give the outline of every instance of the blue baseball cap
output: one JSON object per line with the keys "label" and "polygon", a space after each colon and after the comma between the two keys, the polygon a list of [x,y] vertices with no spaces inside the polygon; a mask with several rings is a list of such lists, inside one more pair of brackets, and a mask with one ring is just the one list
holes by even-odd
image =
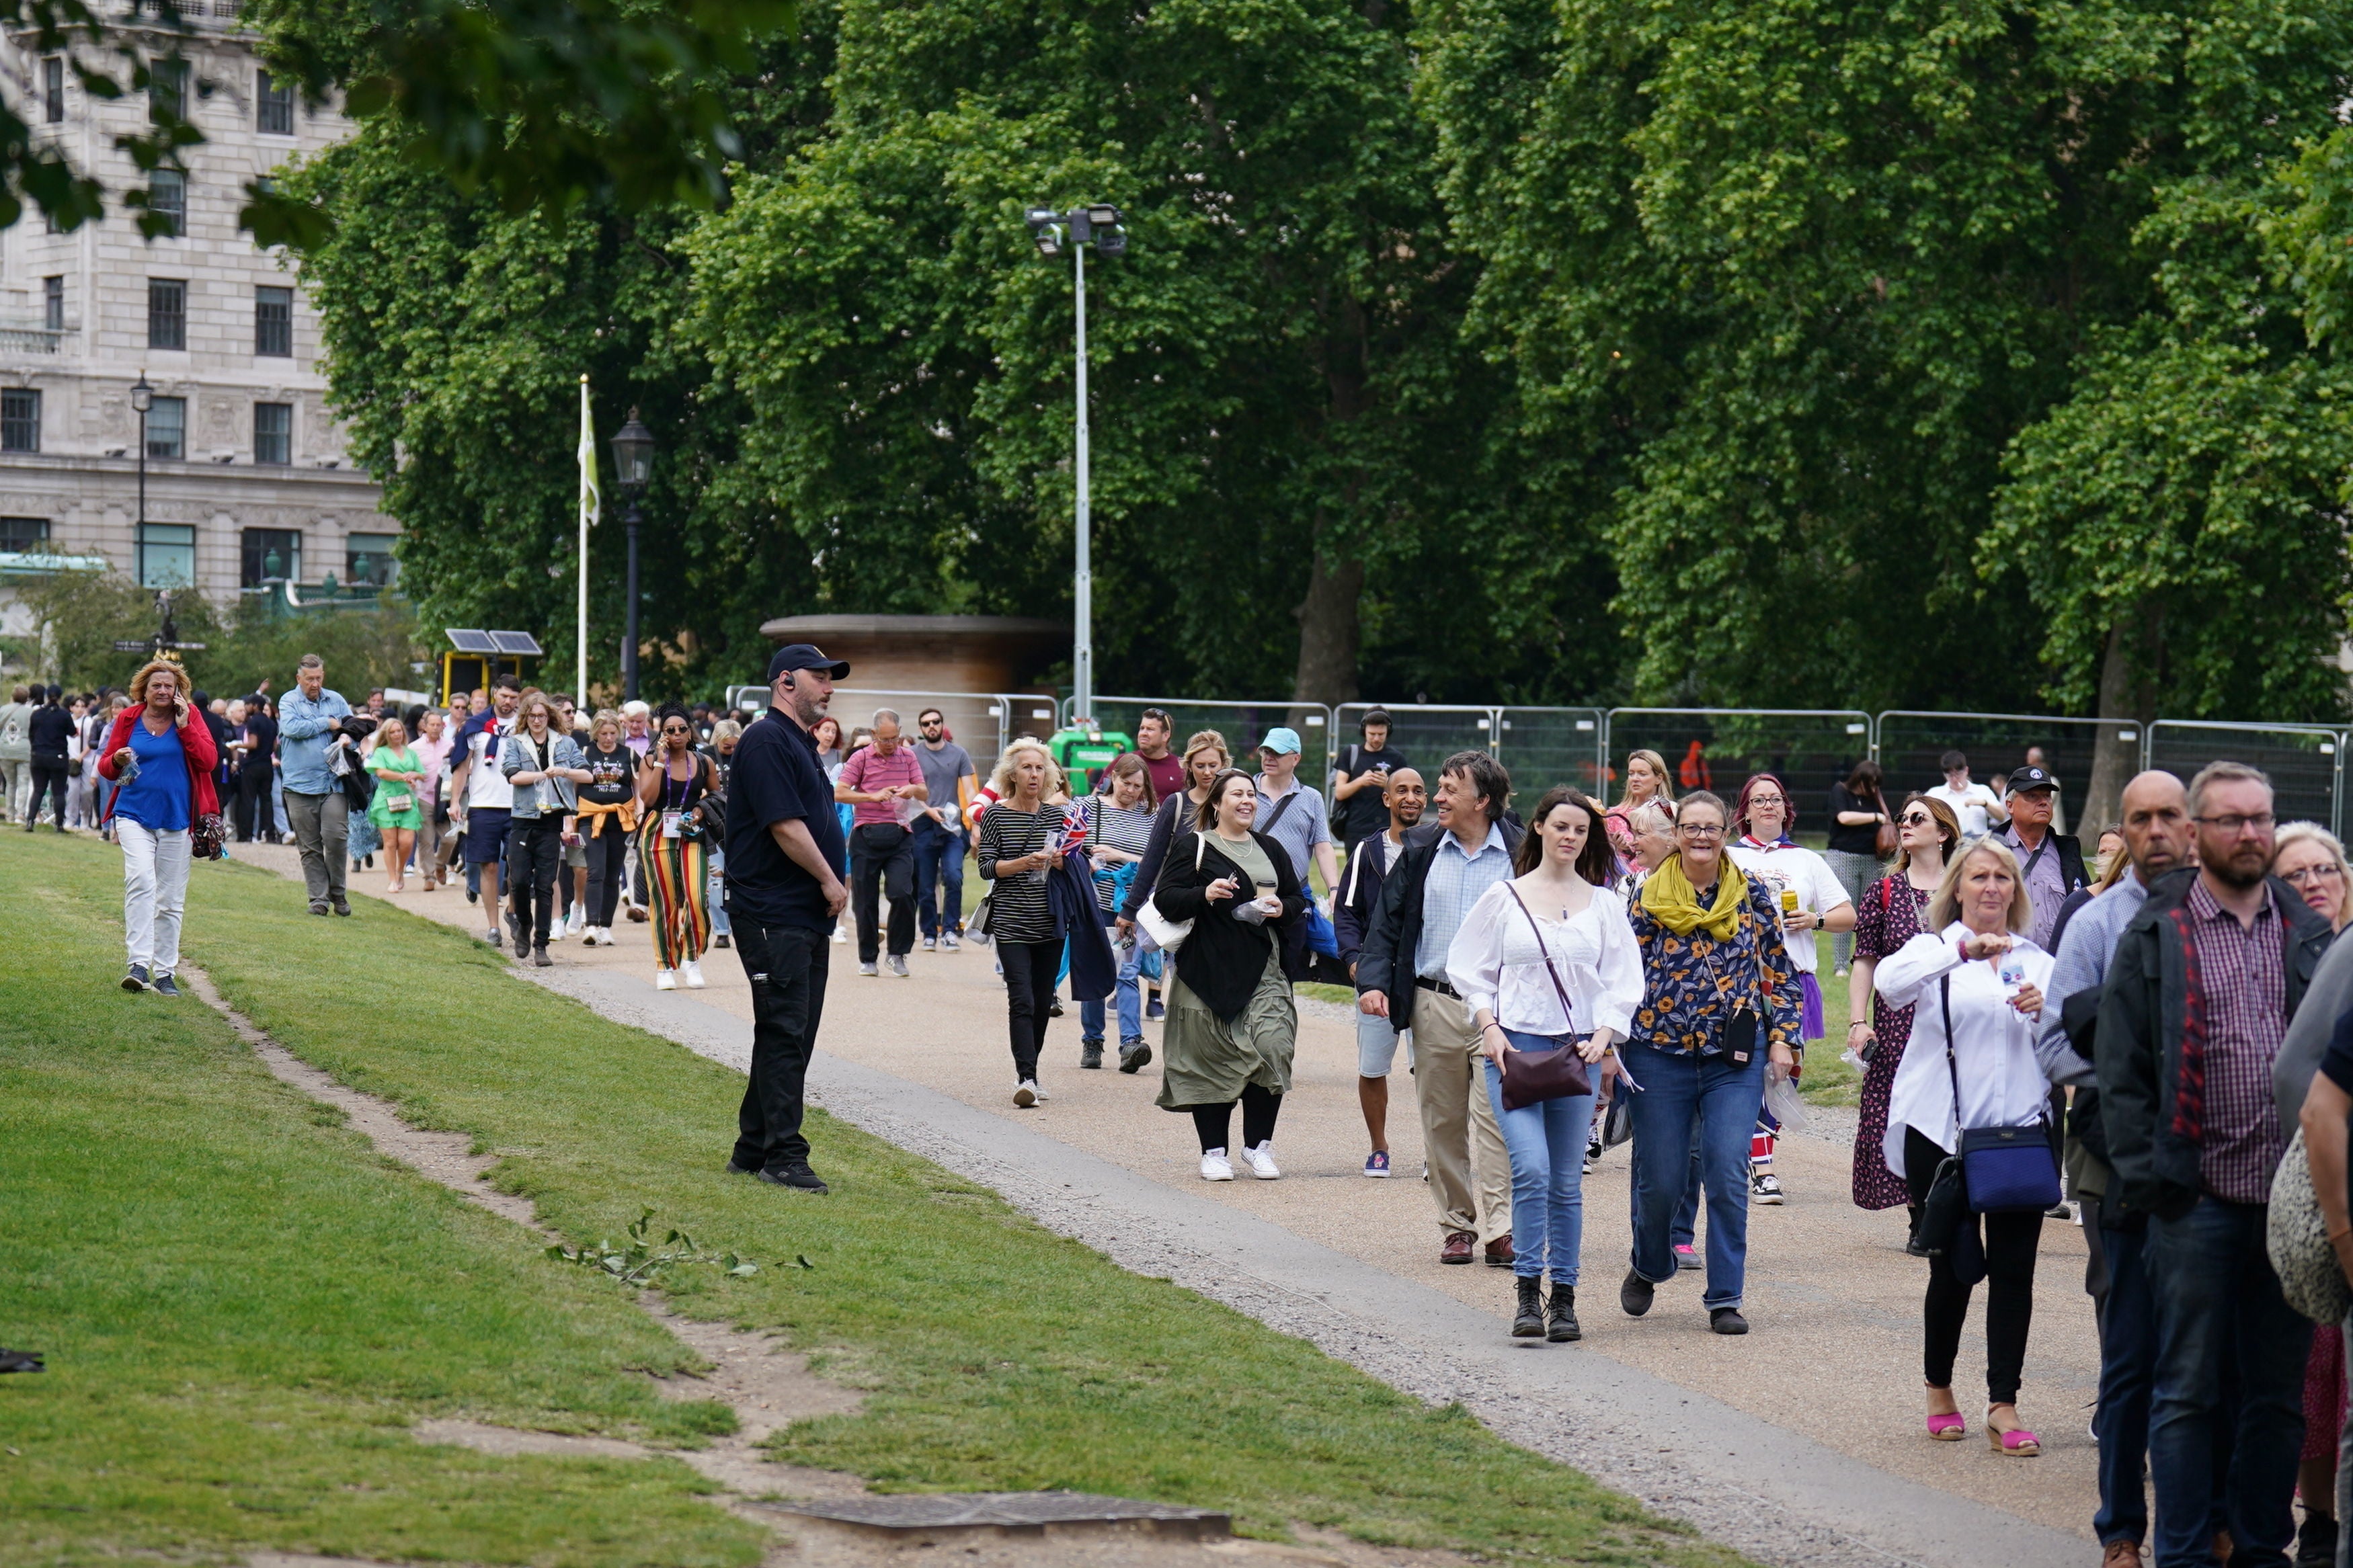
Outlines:
{"label": "blue baseball cap", "polygon": [[1297,732],[1289,727],[1279,726],[1269,730],[1261,742],[1261,749],[1279,754],[1301,754],[1303,749],[1301,739]]}
{"label": "blue baseball cap", "polygon": [[772,657],[767,668],[767,680],[772,687],[779,676],[788,671],[813,669],[824,671],[831,679],[839,680],[849,675],[850,667],[847,662],[829,659],[812,645],[792,644],[779,648]]}

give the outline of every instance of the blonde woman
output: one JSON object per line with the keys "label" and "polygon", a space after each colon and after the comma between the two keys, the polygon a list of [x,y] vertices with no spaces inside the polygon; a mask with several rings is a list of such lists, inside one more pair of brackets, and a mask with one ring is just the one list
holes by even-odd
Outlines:
{"label": "blonde woman", "polygon": [[219,810],[212,780],[218,755],[209,727],[198,716],[193,723],[188,675],[175,661],[158,658],[141,667],[129,689],[137,705],[122,708],[110,728],[100,764],[100,776],[116,786],[106,807],[122,850],[125,882],[124,907],[128,963],[123,989],[179,996],[174,979],[196,819]]}
{"label": "blonde woman", "polygon": [[554,703],[535,690],[525,694],[518,710],[516,729],[505,738],[498,765],[512,790],[507,856],[511,904],[508,920],[515,958],[522,961],[527,942],[533,963],[543,968],[552,963],[545,951],[552,935],[555,879],[561,865],[564,825],[575,808],[577,786],[589,779],[577,742],[557,726]]}
{"label": "blonde woman", "polygon": [[[1960,1149],[1963,1130],[2030,1125],[2047,1117],[2051,1083],[2035,1048],[2035,1029],[2052,968],[2052,958],[2026,937],[2034,915],[2023,877],[2009,847],[1989,837],[1966,847],[1947,867],[1927,908],[1926,928],[1877,965],[1873,984],[1890,1005],[1915,1008],[1921,1048],[1906,1052],[1895,1079],[1882,1153],[1888,1169],[1907,1184],[1914,1205],[1924,1204],[1939,1166]],[[1924,1329],[1928,1436],[1956,1442],[1967,1435],[1951,1384],[1973,1285],[1960,1279],[1960,1266],[1981,1263],[1989,1287],[1986,1323],[1989,1443],[1999,1455],[2025,1458],[2039,1454],[2039,1439],[2021,1423],[2016,1405],[2031,1317],[2034,1268],[2044,1213],[2040,1207],[1985,1213],[1981,1242],[1975,1215],[1965,1221],[1959,1243],[1931,1257]]]}
{"label": "blonde woman", "polygon": [[1673,807],[1672,774],[1659,752],[1640,748],[1628,754],[1624,790],[1620,802],[1604,814],[1609,842],[1622,859],[1632,861],[1635,858],[1635,834],[1632,814],[1640,807],[1655,801],[1672,812]]}
{"label": "blonde woman", "polygon": [[583,752],[582,767],[590,776],[578,789],[575,821],[586,852],[588,877],[585,903],[586,913],[584,946],[615,945],[610,927],[627,880],[628,849],[638,825],[636,780],[638,756],[625,742],[622,715],[616,710],[597,710],[591,722],[589,742]]}
{"label": "blonde woman", "polygon": [[1037,1079],[1066,932],[1048,894],[1047,879],[1058,859],[1069,822],[1067,809],[1044,799],[1055,769],[1044,744],[1024,738],[1008,746],[992,774],[991,784],[1001,795],[982,816],[976,852],[979,875],[991,883],[991,926],[1007,988],[1009,1038],[1017,1081],[1013,1103],[1026,1110],[1050,1098]]}
{"label": "blonde woman", "polygon": [[2314,822],[2301,821],[2282,825],[2277,831],[2272,868],[2273,874],[2290,883],[2314,910],[2328,921],[2333,931],[2341,932],[2353,918],[2353,868],[2349,868],[2345,847],[2337,836]]}
{"label": "blonde woman", "polygon": [[404,870],[423,823],[423,800],[427,773],[425,761],[410,744],[406,726],[398,717],[385,718],[371,738],[374,743],[364,753],[364,764],[378,784],[368,809],[368,818],[382,835],[388,871],[387,892],[400,893],[405,890]]}

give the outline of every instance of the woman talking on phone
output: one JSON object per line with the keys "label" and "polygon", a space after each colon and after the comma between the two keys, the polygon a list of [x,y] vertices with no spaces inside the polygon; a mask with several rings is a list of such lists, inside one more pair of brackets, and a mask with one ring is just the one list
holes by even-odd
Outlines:
{"label": "woman talking on phone", "polygon": [[678,703],[666,703],[655,713],[655,747],[643,761],[637,795],[643,822],[638,845],[658,952],[657,989],[675,990],[681,976],[689,989],[706,984],[698,962],[709,944],[711,929],[706,904],[709,840],[699,809],[705,795],[712,793],[713,777],[709,759],[693,749],[694,731],[691,715]]}
{"label": "woman talking on phone", "polygon": [[[1915,1007],[1915,1036],[1895,1078],[1883,1150],[1886,1166],[1906,1183],[1915,1207],[1924,1204],[1947,1157],[1961,1152],[1965,1131],[2039,1126],[2047,1115],[2050,1084],[2035,1053],[2035,1028],[2053,960],[2024,936],[2033,912],[2017,862],[2005,844],[1984,837],[1949,863],[1927,910],[1926,928],[1876,966],[1875,989],[1891,1005]],[[2022,1458],[2039,1455],[2039,1439],[2021,1424],[2016,1405],[2032,1308],[2033,1274],[2044,1210],[2059,1192],[2054,1162],[2048,1197],[2042,1204],[1985,1213],[1980,1241],[1976,1215],[1965,1215],[1957,1239],[1932,1256],[1924,1308],[1927,1434],[1938,1441],[1959,1441],[1967,1433],[1952,1389],[1953,1370],[1975,1279],[1989,1280],[1986,1324],[1989,1441],[1997,1454]]]}
{"label": "woman talking on phone", "polygon": [[219,811],[212,779],[218,754],[208,725],[192,718],[189,679],[178,663],[157,658],[141,668],[129,688],[138,705],[124,708],[109,729],[100,775],[116,786],[107,809],[123,854],[128,969],[121,986],[132,993],[149,989],[170,997],[181,994],[174,981],[196,819]]}
{"label": "woman talking on phone", "polygon": [[[1507,1108],[1505,1072],[1510,1055],[1573,1049],[1587,1066],[1588,1086],[1599,1082],[1609,1049],[1626,1036],[1643,994],[1641,963],[1622,898],[1609,889],[1614,858],[1599,805],[1567,786],[1555,786],[1539,800],[1514,858],[1515,879],[1488,888],[1463,920],[1447,954],[1447,974],[1480,1030],[1486,1084],[1510,1158],[1517,1301],[1513,1335],[1566,1342],[1582,1338],[1574,1306],[1581,1244],[1583,1163],[1595,1097],[1589,1089]],[[1547,1274],[1552,1286],[1548,1303],[1541,1293]]]}
{"label": "woman talking on phone", "polygon": [[1201,1149],[1201,1176],[1210,1182],[1234,1179],[1229,1129],[1237,1100],[1243,1109],[1242,1153],[1254,1177],[1279,1179],[1271,1142],[1283,1096],[1289,1090],[1298,1024],[1290,975],[1284,967],[1282,931],[1302,917],[1307,906],[1291,855],[1274,837],[1254,830],[1259,801],[1252,775],[1229,768],[1216,775],[1193,818],[1192,830],[1171,843],[1152,898],[1159,915],[1191,926],[1176,955],[1163,1042],[1163,1084],[1155,1103],[1165,1110],[1191,1112]]}

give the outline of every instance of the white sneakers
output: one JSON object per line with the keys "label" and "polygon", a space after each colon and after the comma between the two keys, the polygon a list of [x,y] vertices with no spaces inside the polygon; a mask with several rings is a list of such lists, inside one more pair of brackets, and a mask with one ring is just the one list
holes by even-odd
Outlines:
{"label": "white sneakers", "polygon": [[889,970],[895,977],[907,978],[911,976],[906,956],[895,954],[888,956]]}
{"label": "white sneakers", "polygon": [[942,937],[941,942],[944,949],[949,951],[957,951],[961,945],[958,936],[953,932],[948,932]]}
{"label": "white sneakers", "polygon": [[1281,1173],[1272,1156],[1271,1139],[1256,1146],[1244,1148],[1244,1157],[1256,1178],[1264,1181],[1279,1180]]}
{"label": "white sneakers", "polygon": [[658,969],[656,980],[657,990],[670,991],[677,989],[677,979],[675,972],[667,968]]}
{"label": "white sneakers", "polygon": [[1034,1080],[1024,1079],[1018,1085],[1013,1096],[1013,1102],[1018,1108],[1027,1109],[1038,1104],[1042,1098]]}
{"label": "white sneakers", "polygon": [[1203,1180],[1212,1182],[1229,1182],[1235,1179],[1235,1172],[1225,1149],[1220,1148],[1203,1152],[1199,1171]]}
{"label": "white sneakers", "polygon": [[838,925],[834,930],[830,940],[835,943],[846,943],[849,940],[849,932],[846,927]]}
{"label": "white sneakers", "polygon": [[703,988],[706,983],[700,967],[698,960],[690,958],[683,962],[681,972],[688,988]]}
{"label": "white sneakers", "polygon": [[580,936],[586,928],[585,904],[575,903],[565,927],[565,934],[575,937]]}

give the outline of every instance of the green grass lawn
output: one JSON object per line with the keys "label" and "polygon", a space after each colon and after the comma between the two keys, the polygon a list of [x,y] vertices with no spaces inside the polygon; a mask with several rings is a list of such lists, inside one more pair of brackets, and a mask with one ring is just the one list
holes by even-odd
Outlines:
{"label": "green grass lawn", "polygon": [[[689,1442],[708,1409],[657,1406],[621,1370],[674,1355],[617,1297],[538,1257],[533,1240],[383,1163],[262,1073],[200,1006],[115,992],[117,865],[103,846],[37,837],[0,860],[0,898],[62,910],[39,965],[4,975],[8,1118],[38,1131],[0,1148],[11,1190],[41,1194],[16,1228],[20,1265],[0,1279],[0,1341],[52,1350],[58,1373],[0,1382],[0,1428],[25,1457],[0,1458],[0,1512],[47,1502],[40,1562],[121,1543],[193,1551],[239,1542],[308,1542],[314,1550],[546,1564],[746,1561],[744,1528],[689,1498],[683,1467],[494,1459],[410,1445],[397,1426],[428,1409]],[[364,900],[353,921],[311,919],[291,885],[248,867],[204,867],[196,874],[187,946],[234,1002],[301,1057],[503,1157],[493,1178],[577,1240],[613,1237],[641,1209],[765,1266],[750,1279],[682,1279],[671,1297],[681,1311],[781,1331],[828,1372],[870,1390],[864,1411],[796,1426],[773,1440],[780,1458],[851,1471],[890,1489],[1071,1488],[1230,1508],[1246,1531],[1279,1537],[1301,1522],[1379,1541],[1531,1562],[1698,1564],[1736,1561],[1574,1471],[1500,1441],[1458,1407],[1430,1409],[1312,1348],[1166,1282],[1131,1276],[958,1178],[817,1113],[809,1130],[833,1194],[815,1199],[723,1174],[742,1078],[515,978],[487,950],[450,931]],[[132,1337],[153,1348],[142,1363],[93,1351]],[[248,1513],[230,1500],[243,1487],[273,1511]],[[181,1475],[188,1449],[210,1456],[199,1479]],[[148,1500],[128,1516],[108,1487]]]}

